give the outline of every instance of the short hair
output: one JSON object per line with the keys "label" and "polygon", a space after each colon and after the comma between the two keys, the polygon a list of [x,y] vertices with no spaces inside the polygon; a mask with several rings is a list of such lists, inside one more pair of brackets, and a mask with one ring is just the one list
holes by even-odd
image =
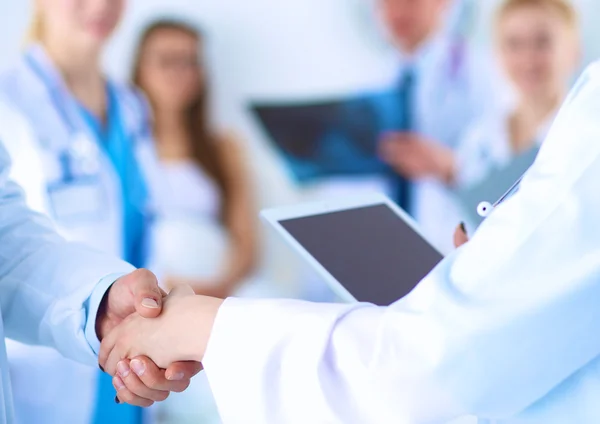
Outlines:
{"label": "short hair", "polygon": [[552,9],[563,19],[566,24],[574,29],[579,29],[579,18],[577,10],[570,0],[504,0],[499,7],[497,14],[497,21],[501,21],[506,15],[514,10],[524,7],[538,7]]}

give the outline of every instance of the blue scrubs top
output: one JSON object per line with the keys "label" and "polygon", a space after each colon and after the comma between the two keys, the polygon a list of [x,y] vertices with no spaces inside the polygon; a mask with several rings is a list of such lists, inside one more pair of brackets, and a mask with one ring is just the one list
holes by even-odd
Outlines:
{"label": "blue scrubs top", "polygon": [[[125,129],[124,120],[114,88],[108,83],[107,88],[108,107],[106,124],[102,122],[83,106],[79,106],[80,113],[85,122],[96,136],[99,144],[103,147],[109,156],[120,181],[122,190],[123,222],[124,235],[123,252],[123,258],[137,267],[143,267],[146,255],[146,240],[147,220],[146,207],[148,196],[148,191],[141,170],[134,153],[134,141]],[[94,424],[140,424],[142,420],[142,408],[115,404],[115,397],[116,393],[112,383],[112,379],[108,374],[100,373],[97,403],[94,420]]]}

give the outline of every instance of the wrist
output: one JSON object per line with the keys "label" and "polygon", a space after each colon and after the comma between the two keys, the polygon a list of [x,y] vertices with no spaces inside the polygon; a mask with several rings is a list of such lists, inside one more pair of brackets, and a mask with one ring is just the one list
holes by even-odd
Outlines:
{"label": "wrist", "polygon": [[455,180],[456,170],[456,162],[455,158],[453,154],[449,152],[446,157],[444,161],[444,166],[441,167],[440,172],[441,170],[439,177],[441,181],[448,185],[453,185]]}
{"label": "wrist", "polygon": [[112,288],[112,284],[106,291],[103,296],[98,306],[95,322],[95,330],[99,341],[102,341],[108,332],[115,326],[108,315],[108,309],[109,295]]}
{"label": "wrist", "polygon": [[194,296],[191,306],[191,316],[188,322],[192,323],[193,327],[190,334],[193,335],[188,339],[192,340],[191,349],[190,353],[192,360],[200,362],[202,361],[210,338],[217,314],[225,300],[202,296]]}

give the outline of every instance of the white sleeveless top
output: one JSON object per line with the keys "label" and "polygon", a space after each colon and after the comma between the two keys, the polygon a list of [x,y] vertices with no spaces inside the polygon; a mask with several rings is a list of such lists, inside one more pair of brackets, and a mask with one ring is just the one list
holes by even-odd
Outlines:
{"label": "white sleeveless top", "polygon": [[182,160],[180,161],[162,161],[162,169],[163,181],[170,190],[165,195],[164,203],[161,207],[163,215],[171,217],[192,216],[199,216],[208,217],[218,220],[221,212],[222,203],[221,194],[215,181],[204,172],[200,166],[191,160]]}
{"label": "white sleeveless top", "polygon": [[215,181],[205,173],[199,165],[190,160],[174,161],[163,161],[162,166],[163,183],[167,189],[159,203],[159,215],[157,216],[154,252],[159,270],[168,276],[181,277],[209,281],[221,274],[227,258],[229,239],[227,232],[220,220],[222,201],[221,194]]}

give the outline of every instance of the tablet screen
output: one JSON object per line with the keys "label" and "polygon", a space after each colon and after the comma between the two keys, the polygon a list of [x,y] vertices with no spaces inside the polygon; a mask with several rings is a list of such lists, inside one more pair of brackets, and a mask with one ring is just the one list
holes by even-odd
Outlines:
{"label": "tablet screen", "polygon": [[367,302],[386,307],[408,294],[442,259],[441,255],[386,204],[381,204],[279,221],[280,225],[292,236],[340,283],[360,302]]}

